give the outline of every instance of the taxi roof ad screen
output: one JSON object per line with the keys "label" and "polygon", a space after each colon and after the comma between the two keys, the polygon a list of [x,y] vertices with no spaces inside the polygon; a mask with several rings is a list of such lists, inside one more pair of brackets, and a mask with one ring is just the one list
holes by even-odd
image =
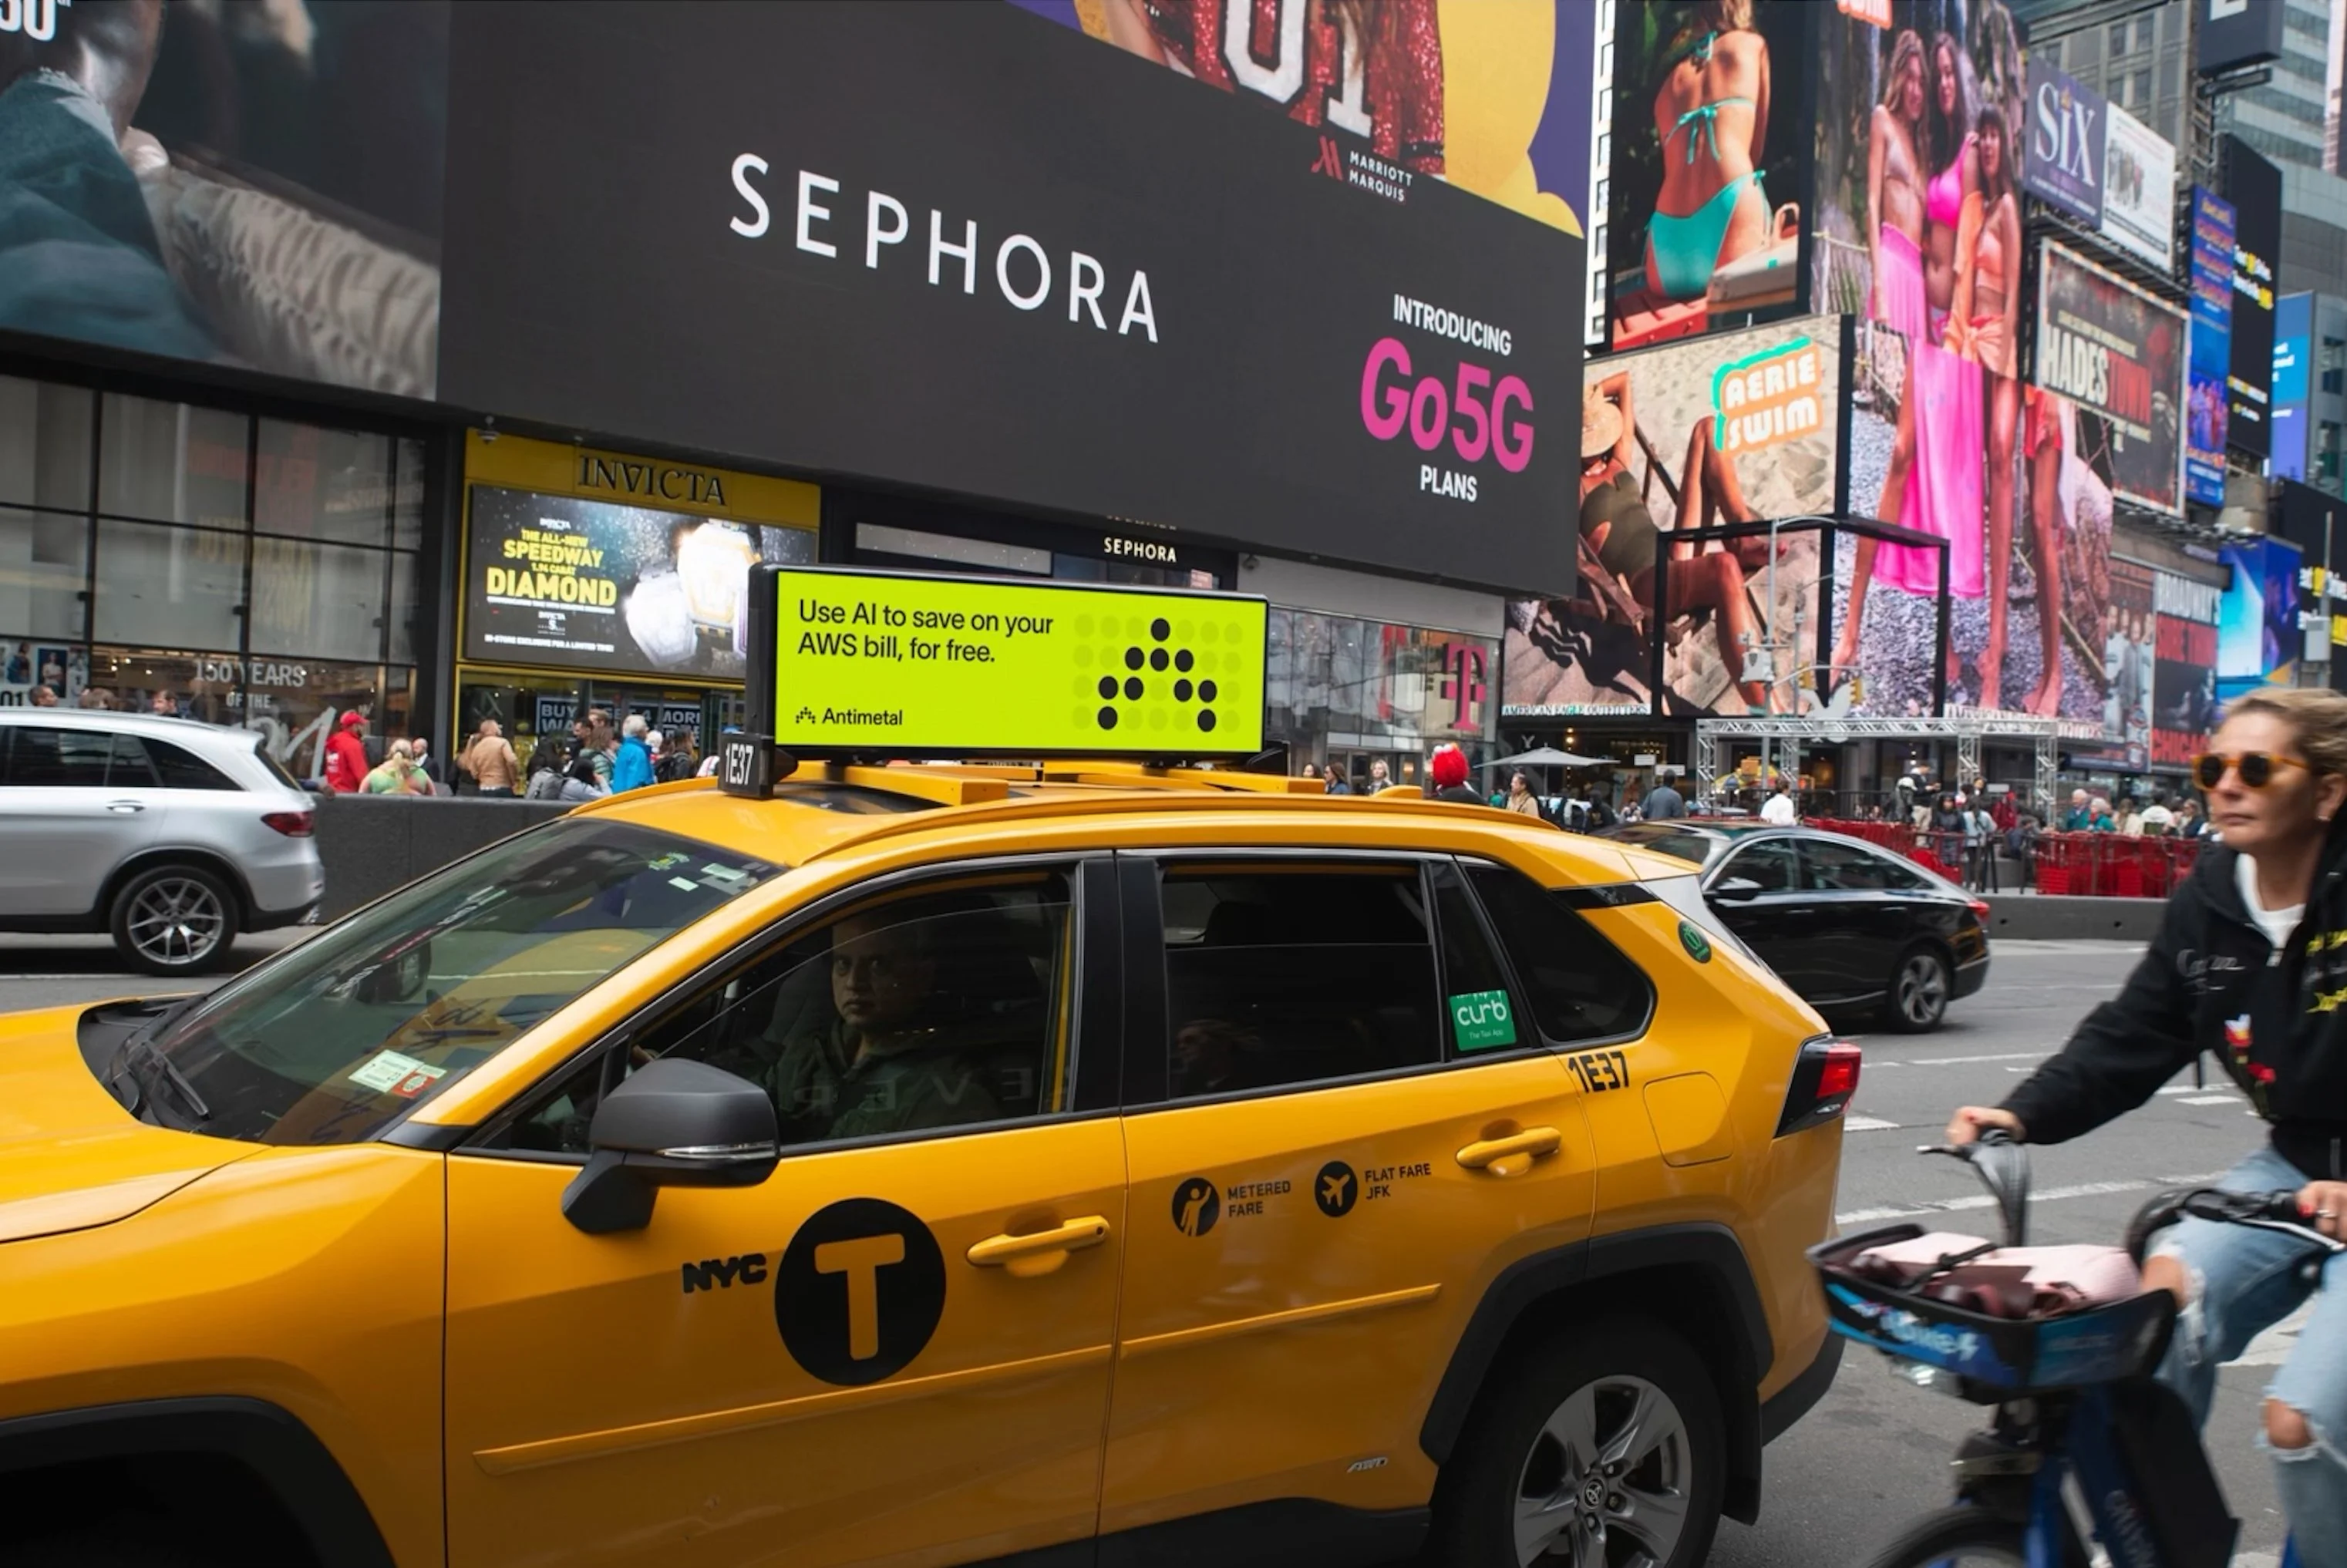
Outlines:
{"label": "taxi roof ad screen", "polygon": [[899,574],[784,570],[776,575],[774,738],[784,749],[952,756],[1133,753],[1178,759],[1255,753],[1262,747],[1267,603],[1249,597],[1078,588]]}
{"label": "taxi roof ad screen", "polygon": [[[1296,90],[1337,94],[1322,124],[1308,124],[1011,5],[717,6],[608,3],[586,6],[487,4],[456,6],[451,67],[448,255],[439,389],[446,400],[569,428],[1171,528],[1502,589],[1571,591],[1583,242],[1570,231],[1375,152],[1342,81],[1305,81],[1301,59],[1249,57],[1248,70],[1298,70]],[[1450,87],[1449,70],[1412,77],[1427,91]],[[1388,110],[1374,82],[1361,114]],[[1521,128],[1534,137],[1545,88]]]}

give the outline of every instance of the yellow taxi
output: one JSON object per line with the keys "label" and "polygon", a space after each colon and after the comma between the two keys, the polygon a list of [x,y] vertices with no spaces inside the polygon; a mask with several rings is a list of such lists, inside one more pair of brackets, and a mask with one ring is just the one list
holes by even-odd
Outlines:
{"label": "yellow taxi", "polygon": [[703,780],[599,801],[434,874],[198,999],[128,1001],[0,1019],[0,1563],[425,1564],[1377,1563],[1427,1545],[1448,1565],[1701,1563],[1720,1517],[1756,1516],[1764,1444],[1818,1400],[1838,1363],[1803,1251],[1827,1235],[1857,1057],[1706,912],[1686,865],[1494,811],[1400,795],[1329,800],[1305,780],[1124,761],[1027,765],[823,765],[734,793]]}

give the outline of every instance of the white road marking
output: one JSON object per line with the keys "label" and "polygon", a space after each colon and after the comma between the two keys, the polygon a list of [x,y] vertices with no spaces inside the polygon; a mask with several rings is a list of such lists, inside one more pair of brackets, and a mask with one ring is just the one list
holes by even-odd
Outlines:
{"label": "white road marking", "polygon": [[2276,1554],[2261,1553],[2246,1553],[2235,1555],[2231,1563],[2231,1568],[2279,1568],[2280,1559]]}
{"label": "white road marking", "polygon": [[2175,1103],[2191,1106],[2208,1106],[2235,1104],[2239,1102],[2238,1097],[2230,1094],[2217,1094],[2179,1098]]}
{"label": "white road marking", "polygon": [[[1985,1194],[1976,1194],[1912,1205],[1866,1208],[1836,1214],[1837,1223],[1846,1225],[1993,1207],[1995,1200]],[[2032,1194],[2032,1204],[2077,1198],[2147,1190],[2156,1184],[2149,1179],[2126,1179],[2043,1189]]]}
{"label": "white road marking", "polygon": [[1845,1131],[1864,1132],[1888,1130],[1894,1130],[1901,1124],[1896,1122],[1871,1117],[1851,1115],[1844,1117]]}
{"label": "white road marking", "polygon": [[1922,1059],[1917,1059],[1902,1063],[1882,1063],[1879,1065],[1905,1065],[1926,1066],[1951,1065],[2041,1060],[2048,1053],[2041,1050]]}

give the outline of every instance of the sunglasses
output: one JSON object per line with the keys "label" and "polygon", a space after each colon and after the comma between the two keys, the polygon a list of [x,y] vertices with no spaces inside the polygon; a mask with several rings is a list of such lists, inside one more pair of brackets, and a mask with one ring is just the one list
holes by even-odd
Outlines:
{"label": "sunglasses", "polygon": [[2284,767],[2310,768],[2311,764],[2300,759],[2252,751],[2240,753],[2205,753],[2195,756],[2191,762],[2192,777],[2199,788],[2211,791],[2219,787],[2229,770],[2236,773],[2244,787],[2261,790],[2272,782],[2277,769]]}

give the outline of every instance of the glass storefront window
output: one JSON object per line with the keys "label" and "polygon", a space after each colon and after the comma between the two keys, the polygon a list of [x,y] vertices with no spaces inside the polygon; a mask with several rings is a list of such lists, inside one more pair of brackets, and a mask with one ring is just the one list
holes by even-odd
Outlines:
{"label": "glass storefront window", "polygon": [[306,654],[348,661],[382,657],[387,566],[392,558],[385,552],[262,536],[254,538],[251,645],[253,654]]}
{"label": "glass storefront window", "polygon": [[97,574],[93,619],[96,640],[199,648],[236,648],[241,641],[238,610],[242,600],[247,538],[241,535],[101,519],[97,525]]}
{"label": "glass storefront window", "polygon": [[0,502],[79,511],[87,508],[89,501],[91,420],[95,399],[87,390],[0,376]]}
{"label": "glass storefront window", "polygon": [[419,440],[401,438],[395,442],[395,461],[392,511],[392,542],[395,548],[412,550],[422,548],[425,496],[425,463],[424,444]]}
{"label": "glass storefront window", "polygon": [[84,610],[82,595],[87,586],[87,521],[81,516],[24,512],[0,507],[0,627],[38,638],[80,638]]}
{"label": "glass storefront window", "polygon": [[250,422],[242,415],[223,410],[108,394],[102,405],[98,510],[111,515],[237,529],[247,527]]}
{"label": "glass storefront window", "polygon": [[1446,742],[1461,745],[1473,755],[1496,735],[1497,640],[1276,607],[1270,612],[1266,692],[1266,738],[1287,742],[1297,763],[1340,755],[1416,757]]}
{"label": "glass storefront window", "polygon": [[385,543],[394,501],[392,439],[374,433],[332,429],[265,418],[258,421],[256,466],[253,490],[254,528],[260,532],[297,536],[343,544],[380,547]]}
{"label": "glass storefront window", "polygon": [[397,663],[413,662],[416,659],[421,610],[418,599],[419,587],[419,559],[412,553],[395,551],[391,559],[391,580],[389,597],[389,659]]}

